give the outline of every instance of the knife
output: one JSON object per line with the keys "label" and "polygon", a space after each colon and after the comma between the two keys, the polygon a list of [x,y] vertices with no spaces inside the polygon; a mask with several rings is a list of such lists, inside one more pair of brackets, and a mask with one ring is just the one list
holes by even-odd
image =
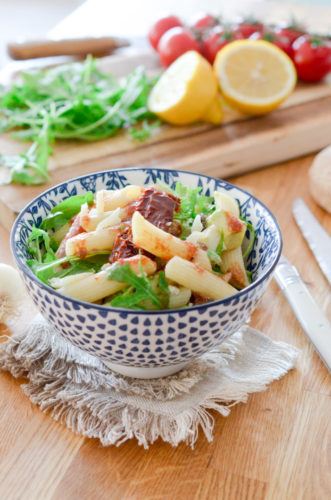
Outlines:
{"label": "knife", "polygon": [[50,39],[44,40],[25,40],[9,43],[7,46],[8,53],[12,59],[19,60],[65,55],[87,56],[87,54],[98,55],[104,55],[113,51],[118,48],[129,46],[129,41],[122,38],[106,36],[101,37],[91,37],[55,40]]}
{"label": "knife", "polygon": [[322,271],[331,285],[331,238],[313,215],[307,206],[301,198],[297,198],[293,204],[293,213],[295,220],[315,257]]}
{"label": "knife", "polygon": [[331,325],[324,313],[318,306],[308,290],[296,268],[282,255],[274,273],[274,278],[284,294],[292,308],[303,329],[314,346],[320,357],[331,372]]}

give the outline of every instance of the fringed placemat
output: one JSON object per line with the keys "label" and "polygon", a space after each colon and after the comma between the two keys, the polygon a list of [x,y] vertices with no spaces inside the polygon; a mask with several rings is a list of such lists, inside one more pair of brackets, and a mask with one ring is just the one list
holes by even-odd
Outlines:
{"label": "fringed placemat", "polygon": [[85,352],[69,343],[51,326],[41,316],[37,316],[23,334],[15,334],[0,345],[0,370],[8,371],[15,377],[26,377],[29,381],[21,386],[32,402],[77,433],[92,438],[98,438],[103,446],[118,445],[133,437],[145,448],[159,438],[176,446],[182,441],[194,448],[200,427],[209,442],[213,439],[214,418],[208,410],[215,410],[225,417],[229,415],[231,406],[247,400],[248,394],[265,390],[268,384],[284,375],[295,365],[299,350],[287,343],[274,341],[258,331],[246,326],[217,348],[195,360],[184,370],[174,375],[159,379],[145,380],[124,377],[109,370],[100,359]]}

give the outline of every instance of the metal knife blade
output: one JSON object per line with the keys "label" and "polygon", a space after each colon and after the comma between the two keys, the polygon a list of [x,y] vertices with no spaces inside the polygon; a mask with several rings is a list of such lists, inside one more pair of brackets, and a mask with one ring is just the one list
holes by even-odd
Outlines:
{"label": "metal knife blade", "polygon": [[274,274],[274,278],[286,297],[302,327],[321,358],[331,373],[331,325],[324,313],[318,306],[303,281],[297,270],[285,257],[281,256]]}
{"label": "metal knife blade", "polygon": [[307,206],[301,198],[297,198],[294,202],[292,208],[294,217],[301,231],[316,259],[322,271],[331,285],[331,238],[313,215]]}

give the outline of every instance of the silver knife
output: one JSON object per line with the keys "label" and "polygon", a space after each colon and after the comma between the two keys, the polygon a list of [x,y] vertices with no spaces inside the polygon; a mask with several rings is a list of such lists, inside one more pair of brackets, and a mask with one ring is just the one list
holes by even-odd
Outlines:
{"label": "silver knife", "polygon": [[307,206],[301,198],[297,198],[293,204],[293,214],[298,225],[301,231],[316,259],[322,271],[331,285],[331,238],[313,215]]}
{"label": "silver knife", "polygon": [[290,304],[296,316],[305,332],[321,358],[331,373],[331,325],[326,316],[318,306],[308,290],[297,270],[285,257],[281,256],[280,260],[275,270],[274,277]]}

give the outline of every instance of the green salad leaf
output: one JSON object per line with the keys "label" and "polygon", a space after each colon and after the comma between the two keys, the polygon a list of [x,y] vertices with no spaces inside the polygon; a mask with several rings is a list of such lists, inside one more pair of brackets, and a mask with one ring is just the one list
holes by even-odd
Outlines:
{"label": "green salad leaf", "polygon": [[73,256],[65,257],[58,259],[54,259],[50,261],[45,260],[42,262],[31,259],[27,261],[27,263],[37,277],[46,284],[49,284],[49,280],[53,278],[61,278],[70,275],[86,272],[96,272],[100,271],[101,267],[108,262],[110,252],[101,251],[88,255],[86,258],[82,259]]}
{"label": "green salad leaf", "polygon": [[194,189],[183,185],[179,182],[176,182],[175,189],[172,189],[161,180],[157,179],[157,184],[164,189],[175,196],[179,197],[181,200],[180,212],[174,214],[174,218],[180,222],[182,226],[182,232],[180,238],[185,239],[190,233],[192,224],[197,214],[210,215],[215,210],[214,199],[212,196],[201,195],[202,187],[200,186]]}
{"label": "green salad leaf", "polygon": [[130,287],[119,294],[111,300],[110,304],[115,307],[132,308],[137,308],[144,309],[143,302],[146,301],[151,301],[153,305],[160,309],[163,309],[167,307],[169,300],[169,291],[167,281],[166,283],[164,272],[161,271],[158,276],[157,291],[152,288],[153,278],[154,277],[148,278],[143,271],[139,277],[130,267],[127,263],[126,264],[117,266],[112,269],[108,275],[108,279],[128,284]]}
{"label": "green salad leaf", "polygon": [[209,249],[208,248],[207,253],[211,262],[216,264],[220,264],[221,262],[221,258],[215,250]]}
{"label": "green salad leaf", "polygon": [[250,223],[241,217],[240,216],[240,220],[244,222],[246,224],[247,228],[251,233],[250,237],[250,241],[248,246],[243,255],[244,260],[250,253],[254,245],[254,244],[256,237],[256,233],[254,228],[251,223]]}
{"label": "green salad leaf", "polygon": [[54,207],[41,223],[40,228],[45,230],[56,229],[67,223],[70,219],[80,211],[82,205],[86,202],[89,206],[94,203],[94,196],[93,192],[89,191],[82,195],[77,195],[71,196],[66,199]]}
{"label": "green salad leaf", "polygon": [[32,185],[45,183],[49,178],[47,167],[49,156],[51,152],[50,144],[57,139],[72,139],[86,141],[95,141],[116,135],[119,130],[128,130],[131,137],[139,141],[146,140],[161,122],[148,110],[147,103],[148,95],[156,80],[147,76],[144,69],[140,66],[124,78],[118,80],[112,75],[102,73],[97,67],[96,60],[89,56],[83,63],[73,63],[59,66],[45,70],[34,70],[22,73],[18,81],[0,93],[0,132],[11,132],[14,137],[23,141],[30,140],[32,144],[25,153],[15,156],[0,155],[0,164],[10,172],[9,181]]}
{"label": "green salad leaf", "polygon": [[204,214],[209,215],[214,209],[214,204],[213,206],[214,199],[212,196],[208,196],[201,194],[202,187],[198,187],[194,189],[184,186],[178,182],[176,183],[175,194],[181,198],[181,210],[176,217],[189,218],[193,219],[199,214]]}
{"label": "green salad leaf", "polygon": [[[27,245],[29,253],[33,255],[36,260],[40,263],[53,261],[56,260],[55,252],[57,248],[52,247],[52,241],[50,236],[47,231],[44,230],[33,225],[32,231],[28,239]],[[43,253],[43,246],[45,250]]]}

